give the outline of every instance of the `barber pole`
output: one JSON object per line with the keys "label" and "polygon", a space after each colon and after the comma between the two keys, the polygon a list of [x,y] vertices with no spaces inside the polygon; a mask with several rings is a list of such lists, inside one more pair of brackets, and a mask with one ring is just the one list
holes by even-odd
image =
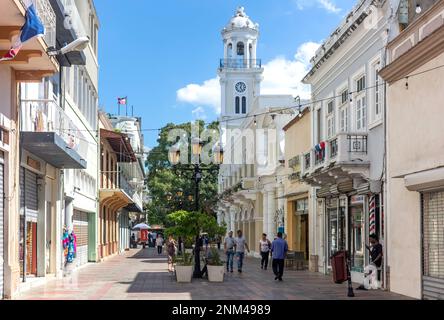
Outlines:
{"label": "barber pole", "polygon": [[376,196],[374,195],[372,196],[371,197],[369,203],[369,233],[372,234],[376,234]]}

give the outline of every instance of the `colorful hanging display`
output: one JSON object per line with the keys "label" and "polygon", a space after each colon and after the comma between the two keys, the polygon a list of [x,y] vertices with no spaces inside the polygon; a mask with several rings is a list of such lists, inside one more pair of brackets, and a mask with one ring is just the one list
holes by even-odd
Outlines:
{"label": "colorful hanging display", "polygon": [[77,238],[73,230],[70,234],[68,230],[65,226],[63,233],[63,237],[62,240],[64,252],[65,262],[68,263],[72,263],[76,257],[77,247]]}

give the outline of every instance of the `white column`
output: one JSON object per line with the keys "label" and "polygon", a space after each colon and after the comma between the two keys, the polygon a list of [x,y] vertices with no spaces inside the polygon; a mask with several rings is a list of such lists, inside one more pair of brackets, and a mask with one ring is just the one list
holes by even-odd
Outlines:
{"label": "white column", "polygon": [[268,197],[267,192],[264,191],[263,194],[263,233],[266,233],[268,236]]}
{"label": "white column", "polygon": [[275,220],[276,208],[276,198],[275,200],[276,194],[275,189],[273,188],[267,192],[268,204],[268,232],[269,239],[273,239],[276,235],[276,224],[274,220]]}
{"label": "white column", "polygon": [[236,211],[235,207],[230,207],[230,221],[229,230],[227,231],[231,231],[235,232],[236,231],[235,228],[235,219]]}
{"label": "white column", "polygon": [[[285,216],[286,218],[285,203],[284,192],[284,188],[283,184],[280,184],[277,189],[278,205],[278,209],[281,210],[282,214],[282,216],[280,216],[280,220],[277,227],[281,226],[284,222]],[[286,233],[287,233],[286,229],[285,232]],[[286,224],[282,225],[285,226],[285,225]]]}

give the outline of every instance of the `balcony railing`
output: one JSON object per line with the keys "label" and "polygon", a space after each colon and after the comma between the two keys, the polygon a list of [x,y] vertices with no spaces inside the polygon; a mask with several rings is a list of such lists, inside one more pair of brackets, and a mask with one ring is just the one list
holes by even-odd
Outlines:
{"label": "balcony railing", "polygon": [[313,149],[314,155],[314,165],[317,166],[318,166],[324,163],[326,158],[326,154],[325,149],[319,150]]}
{"label": "balcony railing", "polygon": [[347,136],[348,146],[348,151],[351,153],[358,153],[367,154],[368,150],[367,142],[368,138],[367,135],[349,135]]}
{"label": "balcony railing", "polygon": [[[43,38],[45,42],[48,47],[56,47],[56,15],[53,9],[48,0],[35,0],[35,5],[37,13],[41,20],[45,28],[45,33]],[[23,7],[26,8],[26,2],[30,1],[21,0]]]}
{"label": "balcony railing", "polygon": [[131,186],[126,176],[123,174],[121,169],[114,171],[101,171],[101,189],[112,190],[121,190],[125,192],[128,197],[132,198],[134,194],[134,190]]}
{"label": "balcony railing", "polygon": [[48,99],[41,99],[39,100],[21,100],[20,121],[21,128],[20,129],[21,132],[53,132],[63,139],[68,147],[76,151],[85,159],[87,154],[88,147],[88,143],[84,136],[78,128],[65,112],[54,100]]}
{"label": "balcony railing", "polygon": [[248,59],[250,60],[244,59],[221,59],[220,62],[220,68],[223,69],[258,69],[262,68],[261,60],[259,59]]}
{"label": "balcony railing", "polygon": [[368,156],[368,133],[338,133],[337,135],[325,142],[325,148],[321,150],[313,149],[309,152],[303,155],[304,159],[304,164],[302,172],[302,176],[307,174],[320,167],[327,167],[333,162],[341,164],[345,164],[353,162],[356,162],[364,164],[368,164],[369,159]]}

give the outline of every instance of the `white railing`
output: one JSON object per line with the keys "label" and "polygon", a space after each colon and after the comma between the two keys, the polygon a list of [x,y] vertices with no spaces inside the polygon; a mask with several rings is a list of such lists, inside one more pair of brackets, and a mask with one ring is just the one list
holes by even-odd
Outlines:
{"label": "white railing", "polygon": [[368,133],[353,133],[350,132],[346,133],[339,133],[326,141],[324,150],[318,151],[314,148],[308,152],[301,155],[303,160],[302,167],[302,175],[309,174],[318,169],[324,167],[328,167],[333,162],[340,163],[344,163],[356,161],[365,162],[369,162],[368,151]]}
{"label": "white railing", "polygon": [[88,34],[85,30],[82,20],[78,11],[74,0],[60,0],[64,8],[65,19],[64,22],[64,28],[69,29],[73,29],[76,34],[77,37],[87,36]]}
{"label": "white railing", "polygon": [[87,151],[89,146],[87,141],[79,129],[67,115],[63,109],[59,107],[55,101],[50,99],[42,99],[38,100],[21,100],[20,123],[21,127],[20,132],[54,132],[63,139],[69,148],[77,151],[86,160]]}
{"label": "white railing", "polygon": [[26,8],[32,3],[34,4],[38,15],[42,22],[45,28],[45,33],[43,38],[45,42],[48,47],[56,47],[56,15],[51,5],[48,0],[20,0],[24,8]]}

